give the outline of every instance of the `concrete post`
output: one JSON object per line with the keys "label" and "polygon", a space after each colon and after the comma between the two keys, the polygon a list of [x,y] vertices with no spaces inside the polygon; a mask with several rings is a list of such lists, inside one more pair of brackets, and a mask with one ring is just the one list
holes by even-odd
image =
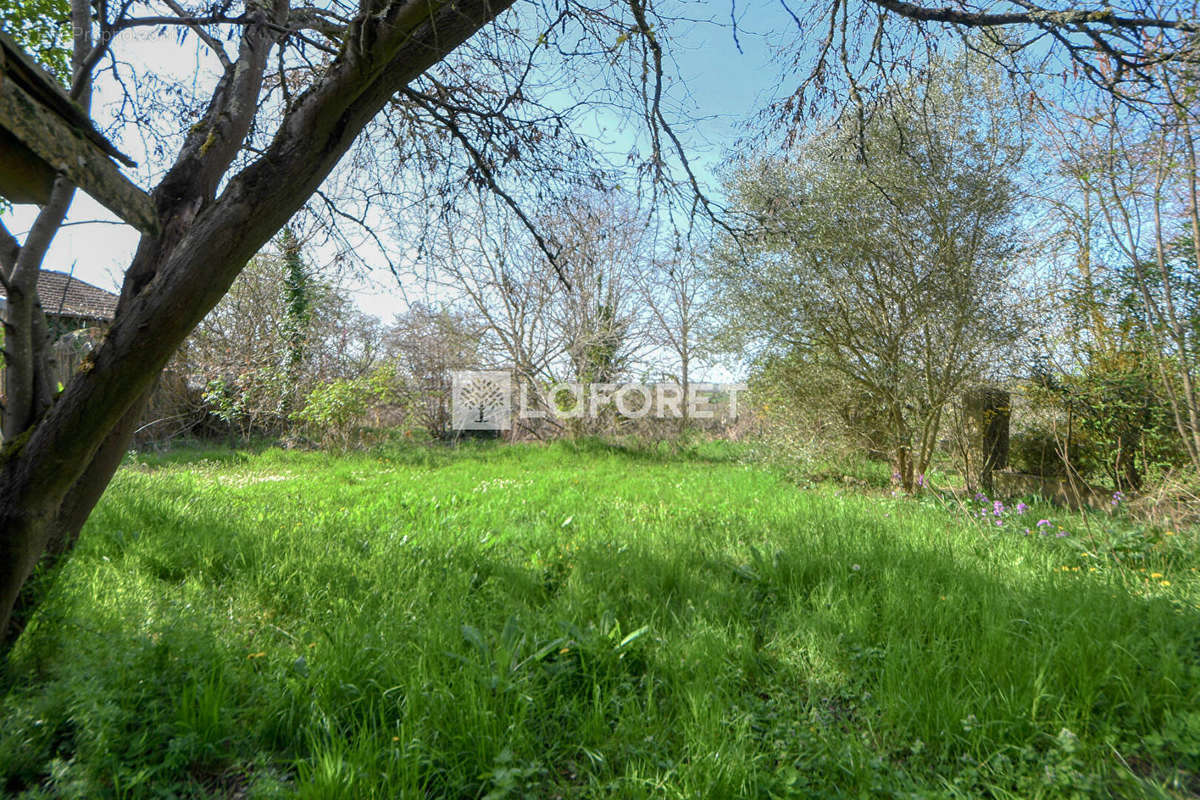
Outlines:
{"label": "concrete post", "polygon": [[993,490],[992,472],[1006,467],[1009,453],[1009,432],[1011,408],[1011,394],[1006,390],[994,387],[980,386],[969,389],[964,393],[963,402],[968,452],[968,483],[990,494]]}

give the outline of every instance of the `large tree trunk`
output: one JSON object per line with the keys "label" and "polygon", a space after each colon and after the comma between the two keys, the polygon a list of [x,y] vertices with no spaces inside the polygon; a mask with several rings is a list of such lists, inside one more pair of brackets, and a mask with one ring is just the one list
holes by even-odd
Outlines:
{"label": "large tree trunk", "polygon": [[[245,27],[237,61],[226,70],[202,122],[193,127],[176,162],[154,193],[163,232],[143,237],[125,280],[115,320],[99,349],[84,360],[79,372],[54,404],[19,435],[12,431],[0,457],[0,628],[11,642],[10,622],[22,588],[45,553],[68,550],[110,478],[130,440],[141,401],[176,348],[224,294],[249,259],[275,234],[314,192],[361,131],[393,95],[507,7],[513,0],[462,0],[454,4],[423,2],[369,4],[346,31],[347,48],[310,89],[295,99],[266,152],[229,181],[220,197],[214,194],[241,147],[256,112],[266,61],[288,8],[278,0],[270,18],[264,10],[251,11],[260,18]],[[22,621],[29,619],[29,606],[22,608]]]}
{"label": "large tree trunk", "polygon": [[57,508],[57,512],[48,529],[49,535],[42,553],[35,563],[38,573],[25,580],[15,598],[9,621],[0,638],[0,652],[4,652],[13,645],[31,619],[35,610],[53,585],[62,561],[75,545],[80,530],[111,480],[124,455],[141,418],[141,412],[148,397],[148,393],[134,403],[110,433],[97,451],[84,473],[76,481],[70,493]]}

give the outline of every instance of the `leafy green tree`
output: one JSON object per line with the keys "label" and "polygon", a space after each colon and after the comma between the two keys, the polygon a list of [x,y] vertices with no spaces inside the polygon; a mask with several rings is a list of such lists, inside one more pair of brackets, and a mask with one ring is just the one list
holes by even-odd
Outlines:
{"label": "leafy green tree", "polygon": [[[987,75],[957,74],[944,67],[923,83],[914,82],[866,107],[863,114],[845,114],[795,148],[736,164],[730,189],[738,207],[751,222],[750,235],[726,243],[716,262],[725,304],[737,321],[733,325],[763,352],[786,354],[792,362],[841,377],[847,389],[835,395],[859,394],[876,411],[864,435],[881,426],[885,440],[877,446],[889,454],[902,486],[911,490],[932,457],[944,409],[966,384],[989,372],[1022,332],[1009,284],[1019,255],[1016,215],[1018,194],[1012,177],[1022,151],[1011,122]],[[797,403],[823,403],[830,393],[797,395]]]}
{"label": "leafy green tree", "polygon": [[306,395],[301,408],[292,414],[292,419],[301,425],[302,431],[310,440],[326,446],[345,450],[362,441],[366,421],[371,409],[380,405],[395,402],[397,398],[393,371],[390,364],[384,363],[369,373],[354,378],[340,377],[316,386]]}
{"label": "leafy green tree", "polygon": [[71,76],[71,8],[68,0],[0,0],[0,28],[40,62],[52,75],[65,85],[69,85]]}

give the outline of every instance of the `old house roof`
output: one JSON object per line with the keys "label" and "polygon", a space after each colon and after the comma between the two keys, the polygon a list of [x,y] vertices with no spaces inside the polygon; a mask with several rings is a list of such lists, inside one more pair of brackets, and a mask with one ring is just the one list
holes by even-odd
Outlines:
{"label": "old house roof", "polygon": [[[57,271],[43,270],[38,274],[37,291],[44,312],[51,317],[66,317],[99,321],[109,321],[113,319],[117,306],[118,296],[65,273]],[[4,289],[0,286],[0,305],[5,297]]]}

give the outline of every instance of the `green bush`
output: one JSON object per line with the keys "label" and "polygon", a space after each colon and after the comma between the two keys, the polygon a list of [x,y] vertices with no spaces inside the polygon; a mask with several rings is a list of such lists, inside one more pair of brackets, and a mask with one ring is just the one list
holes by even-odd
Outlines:
{"label": "green bush", "polygon": [[[1009,452],[1009,466],[1018,472],[1049,477],[1057,477],[1066,475],[1066,466],[1061,455],[1062,445],[1051,431],[1035,428],[1010,435]],[[1076,456],[1078,448],[1072,445],[1072,455]]]}
{"label": "green bush", "polygon": [[368,413],[373,407],[395,400],[394,373],[390,366],[383,366],[364,376],[352,379],[341,378],[321,385],[309,392],[302,409],[292,415],[292,419],[300,424],[306,437],[327,447],[347,449],[362,441],[366,432],[366,420]]}

